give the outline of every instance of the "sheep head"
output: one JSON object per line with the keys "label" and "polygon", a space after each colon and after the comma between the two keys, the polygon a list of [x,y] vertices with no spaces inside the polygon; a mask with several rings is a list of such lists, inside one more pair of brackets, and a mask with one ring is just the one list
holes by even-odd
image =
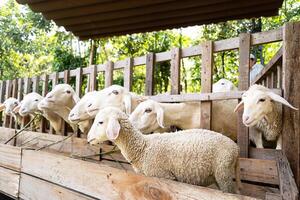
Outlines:
{"label": "sheep head", "polygon": [[213,92],[224,92],[237,91],[237,89],[235,85],[230,81],[226,79],[220,79],[220,80],[213,84]]}
{"label": "sheep head", "polygon": [[153,100],[146,100],[138,105],[129,118],[134,127],[135,127],[145,134],[148,134],[160,128],[164,128],[164,112],[163,108],[159,105],[159,103]]}
{"label": "sheep head", "polygon": [[3,112],[7,115],[10,115],[15,114],[14,111],[15,108],[19,105],[19,101],[15,98],[9,97],[11,98],[6,99],[0,106],[0,112],[3,111],[5,111]]}
{"label": "sheep head", "polygon": [[236,107],[234,111],[236,112],[241,109],[243,108],[244,109],[243,116],[243,121],[244,125],[248,127],[252,127],[256,125],[262,119],[267,117],[267,115],[273,112],[274,112],[274,101],[285,105],[293,109],[297,110],[298,109],[294,107],[285,100],[285,99],[278,95],[274,93],[269,89],[263,86],[259,85],[253,85],[242,96],[242,100]]}
{"label": "sheep head", "polygon": [[45,109],[58,110],[62,107],[64,107],[73,108],[76,103],[80,100],[79,98],[72,87],[70,85],[66,84],[59,84],[55,86],[52,91],[48,93],[44,99],[40,102],[38,106],[41,110]]}
{"label": "sheep head", "polygon": [[25,96],[24,97],[19,106],[14,109],[14,112],[20,112],[18,113],[22,116],[25,116],[29,114],[33,114],[39,111],[38,106],[39,102],[43,99],[43,97],[37,93],[33,92],[31,93],[30,93]]}
{"label": "sheep head", "polygon": [[128,118],[125,113],[123,113],[120,109],[113,107],[107,107],[98,112],[98,113],[95,118],[94,122],[88,134],[87,138],[88,142],[92,145],[95,145],[107,140],[113,140],[117,139],[120,133],[121,127],[119,120],[126,119]]}

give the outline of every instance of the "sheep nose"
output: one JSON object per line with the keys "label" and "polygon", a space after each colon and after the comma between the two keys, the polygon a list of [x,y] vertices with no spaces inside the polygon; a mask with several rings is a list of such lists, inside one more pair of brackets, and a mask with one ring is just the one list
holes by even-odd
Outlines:
{"label": "sheep nose", "polygon": [[248,121],[250,117],[248,116],[243,116],[243,122],[247,122]]}
{"label": "sheep nose", "polygon": [[46,97],[49,99],[53,97],[54,96],[50,95]]}
{"label": "sheep nose", "polygon": [[74,113],[70,113],[69,117],[74,117],[75,114]]}

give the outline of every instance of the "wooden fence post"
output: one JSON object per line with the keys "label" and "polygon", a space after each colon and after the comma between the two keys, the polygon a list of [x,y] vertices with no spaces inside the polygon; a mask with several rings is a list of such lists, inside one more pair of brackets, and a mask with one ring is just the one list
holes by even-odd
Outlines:
{"label": "wooden fence post", "polygon": [[[24,95],[28,94],[30,91],[31,79],[27,77],[25,78],[24,79]],[[23,118],[21,125],[21,127],[24,127],[29,121],[29,117],[27,116]]]}
{"label": "wooden fence post", "polygon": [[[7,80],[6,82],[5,95],[5,99],[9,99],[7,98],[11,97],[12,85],[12,84],[11,80]],[[4,120],[3,124],[4,122],[4,127],[9,127],[9,125],[10,117],[6,115],[5,116]]]}
{"label": "wooden fence post", "polygon": [[[17,98],[18,88],[18,83],[17,79],[13,79],[15,80],[12,80],[12,97]],[[10,122],[9,127],[12,128],[17,128],[17,122],[16,122],[14,117],[12,115],[10,118]]]}
{"label": "wooden fence post", "polygon": [[180,94],[181,87],[180,86],[180,61],[181,57],[180,52],[181,51],[180,48],[173,48],[171,51],[171,94]]}
{"label": "wooden fence post", "polygon": [[[238,86],[239,90],[247,90],[249,87],[250,82],[249,82],[250,58],[250,47],[251,35],[248,33],[241,33],[239,39],[239,82]],[[238,133],[237,138],[238,144],[240,148],[240,156],[243,157],[248,157],[249,151],[248,153],[249,147],[249,129],[245,126],[244,125],[242,121],[242,115],[243,111],[239,111],[238,114],[238,130],[237,128]]]}
{"label": "wooden fence post", "polygon": [[76,69],[76,77],[75,90],[79,97],[81,97],[82,93],[81,87],[82,85],[82,68],[80,67]]}
{"label": "wooden fence post", "polygon": [[[3,103],[5,99],[6,83],[5,81],[1,81],[0,90],[0,103]],[[3,112],[0,112],[0,116],[1,126],[2,126],[4,125],[3,120],[4,122],[3,117]]]}
{"label": "wooden fence post", "polygon": [[150,53],[146,55],[146,80],[145,91],[145,95],[149,96],[154,94],[154,73],[155,59],[155,55],[154,53]]}
{"label": "wooden fence post", "polygon": [[[294,107],[300,108],[300,67],[300,22],[291,23],[284,24],[283,33],[283,58],[282,75],[283,73],[282,82],[283,88],[284,98],[291,103]],[[283,149],[290,163],[295,179],[297,185],[300,186],[300,112],[291,109],[283,105],[283,145]]]}
{"label": "wooden fence post", "polygon": [[126,60],[126,64],[124,68],[124,87],[129,91],[133,90],[132,89],[132,85],[133,69],[133,59],[131,58],[127,58]]}
{"label": "wooden fence post", "polygon": [[[49,76],[46,74],[44,74],[42,78],[43,79],[42,92],[42,96],[45,97],[48,92],[48,86]],[[42,116],[40,127],[40,131],[42,132],[46,132],[46,119],[43,117]]]}
{"label": "wooden fence post", "polygon": [[93,91],[97,90],[97,65],[92,65],[91,69],[90,78],[90,87],[89,91]]}
{"label": "wooden fence post", "polygon": [[112,61],[108,61],[105,66],[105,87],[108,87],[112,85],[113,83],[113,69],[114,63]]}
{"label": "wooden fence post", "polygon": [[[201,45],[202,49],[202,60],[201,81],[201,93],[211,93],[212,91],[212,85],[213,79],[212,81],[213,65],[213,45],[212,41],[208,41],[206,42],[205,42]],[[211,129],[212,104],[211,101],[205,101],[201,102],[201,116],[200,127],[206,129]]]}
{"label": "wooden fence post", "polygon": [[[64,70],[64,78],[63,80],[65,84],[68,84],[70,79],[70,71],[68,70]],[[62,133],[65,137],[66,136],[68,135],[68,124],[64,121],[63,120]]]}
{"label": "wooden fence post", "polygon": [[39,93],[39,82],[40,78],[37,76],[38,77],[33,77],[32,80],[32,91],[38,93]]}
{"label": "wooden fence post", "polygon": [[[54,76],[52,80],[52,90],[58,83],[58,76],[59,76],[58,72],[54,72]],[[49,134],[55,134],[55,131],[51,125],[50,127]]]}

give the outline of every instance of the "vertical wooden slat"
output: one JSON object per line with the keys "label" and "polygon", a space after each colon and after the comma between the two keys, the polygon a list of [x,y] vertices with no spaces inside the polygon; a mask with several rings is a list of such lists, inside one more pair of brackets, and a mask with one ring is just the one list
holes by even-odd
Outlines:
{"label": "vertical wooden slat", "polygon": [[108,87],[112,85],[113,83],[113,69],[114,63],[112,61],[108,61],[105,66],[105,87]]}
{"label": "vertical wooden slat", "polygon": [[76,69],[76,77],[75,90],[79,97],[81,97],[82,93],[81,89],[82,83],[82,68],[80,67]]}
{"label": "vertical wooden slat", "polygon": [[[15,80],[12,80],[12,97],[17,98],[17,93],[18,87],[17,83],[18,85],[17,79],[13,79]],[[17,124],[14,117],[12,116],[10,116],[10,120],[9,127],[12,128],[17,128]]]}
{"label": "vertical wooden slat", "polygon": [[[239,90],[247,90],[249,86],[249,73],[250,65],[249,67],[250,53],[250,40],[251,35],[247,33],[242,33],[244,34],[240,34],[239,41],[239,55],[240,53],[239,60],[239,84],[238,86]],[[237,137],[239,148],[240,146],[240,156],[243,157],[248,157],[249,141],[249,129],[245,126],[244,125],[242,121],[242,111],[241,111],[239,112],[238,113],[238,137]]]}
{"label": "vertical wooden slat", "polygon": [[152,95],[154,92],[154,73],[155,59],[155,55],[154,53],[150,53],[146,55],[146,80],[145,91],[145,95]]}
{"label": "vertical wooden slat", "polygon": [[181,60],[180,52],[180,48],[173,48],[171,51],[171,94],[180,94],[180,58]]}
{"label": "vertical wooden slat", "polygon": [[32,91],[38,93],[39,93],[39,77],[37,76],[38,77],[33,77],[32,80]]}
{"label": "vertical wooden slat", "polygon": [[266,83],[267,81],[267,86],[268,88],[272,88],[272,83],[271,74],[268,74],[266,78],[267,78]]}
{"label": "vertical wooden slat", "polygon": [[52,88],[54,88],[58,83],[59,75],[57,71],[56,73],[55,71],[54,76],[52,80]]}
{"label": "vertical wooden slat", "polygon": [[126,64],[124,68],[124,87],[129,91],[133,90],[132,89],[132,85],[133,71],[133,59],[131,58],[127,58],[126,60]]}
{"label": "vertical wooden slat", "polygon": [[[70,79],[70,74],[69,70],[64,70],[64,76],[63,80],[65,84],[68,84]],[[66,122],[64,120],[62,128],[62,134],[66,136],[68,135],[68,126]]]}
{"label": "vertical wooden slat", "polygon": [[[201,81],[201,92],[204,93],[208,93],[212,92],[212,88],[213,58],[213,45],[212,41],[207,41],[202,44],[202,60]],[[211,115],[212,109],[211,105],[212,107],[211,101],[205,101],[201,102],[201,116],[200,127],[206,129],[211,129],[211,119],[212,113]]]}
{"label": "vertical wooden slat", "polygon": [[[27,93],[31,93],[30,92],[31,79],[27,77],[28,78],[24,78],[24,95],[29,94]],[[23,117],[21,125],[21,127],[24,127],[29,121],[30,120],[28,116],[24,117]]]}
{"label": "vertical wooden slat", "polygon": [[23,83],[23,79],[19,78],[18,81],[18,90],[17,97],[20,102],[23,98],[23,87],[24,87]]}
{"label": "vertical wooden slat", "polygon": [[[5,99],[9,99],[7,98],[11,97],[12,87],[12,82],[11,80],[7,80],[6,83]],[[10,116],[5,116],[4,121],[4,125],[5,127],[9,127],[10,121]]]}
{"label": "vertical wooden slat", "polygon": [[281,66],[277,66],[277,88],[282,88],[282,67]]}
{"label": "vertical wooden slat", "polygon": [[274,71],[272,71],[271,74],[271,88],[276,88],[276,75]]}
{"label": "vertical wooden slat", "polygon": [[[284,93],[284,98],[295,107],[300,108],[300,54],[300,22],[291,22],[286,24],[283,29],[283,56],[282,75],[283,73],[282,82],[282,86]],[[297,185],[300,186],[300,112],[291,109],[286,106],[283,106],[283,129],[282,133],[283,141],[283,149],[290,163],[295,179]]]}
{"label": "vertical wooden slat", "polygon": [[97,90],[97,65],[92,65],[91,70],[91,72],[89,76],[90,78],[90,84],[89,91],[93,91]]}
{"label": "vertical wooden slat", "polygon": [[[42,78],[43,79],[42,92],[42,96],[45,97],[48,92],[48,86],[49,76],[46,74],[44,74]],[[46,126],[47,120],[43,117],[42,117],[40,125],[40,131],[42,132],[46,132]]]}
{"label": "vertical wooden slat", "polygon": [[[6,83],[5,81],[1,81],[0,88],[0,103],[3,103],[5,99],[6,84]],[[3,116],[3,112],[0,112],[1,126],[2,126],[4,125],[3,120],[4,122]]]}
{"label": "vertical wooden slat", "polygon": [[63,80],[65,84],[68,84],[70,79],[70,71],[68,70],[64,70],[64,79]]}

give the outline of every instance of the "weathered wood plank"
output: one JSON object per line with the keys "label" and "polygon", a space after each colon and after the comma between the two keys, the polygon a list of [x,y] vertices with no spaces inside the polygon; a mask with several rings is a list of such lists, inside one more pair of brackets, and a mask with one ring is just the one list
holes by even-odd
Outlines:
{"label": "weathered wood plank", "polygon": [[[7,80],[6,82],[6,86],[5,99],[9,99],[7,98],[11,97],[12,93],[12,82],[11,80]],[[4,124],[5,127],[9,127],[11,119],[11,117],[6,115],[5,115],[3,124]]]}
{"label": "weathered wood plank", "polygon": [[68,70],[64,70],[63,75],[63,79],[64,83],[68,84],[70,79],[70,71]]}
{"label": "weathered wood plank", "polygon": [[[283,46],[283,63],[282,74],[284,74],[282,82],[284,93],[284,98],[294,106],[300,108],[300,67],[300,53],[299,49],[300,47],[299,43],[300,39],[300,22],[295,23],[288,23],[284,26],[283,39],[284,37]],[[289,161],[297,183],[298,187],[300,186],[300,111],[295,111],[285,106],[283,108],[283,148],[286,155]]]}
{"label": "weathered wood plank", "polygon": [[112,61],[108,61],[106,64],[105,69],[105,87],[108,87],[112,85],[113,83],[113,73],[114,63]]}
{"label": "weathered wood plank", "polygon": [[[240,55],[239,60],[239,82],[238,86],[239,90],[247,90],[249,86],[249,71],[250,65],[249,67],[250,53],[250,42],[251,38],[249,33],[244,33],[240,35],[239,42],[239,51]],[[245,127],[242,121],[242,111],[238,111],[238,137],[237,137],[239,148],[240,146],[240,156],[243,157],[248,157],[249,137],[249,128]]]}
{"label": "weathered wood plank", "polygon": [[276,150],[274,149],[268,149],[256,148],[250,147],[249,150],[249,158],[258,159],[271,160],[275,160],[275,154]]}
{"label": "weathered wood plank", "polygon": [[83,96],[82,95],[81,87],[82,85],[82,68],[80,67],[76,69],[76,74],[75,78],[76,76],[75,80],[76,78],[75,83],[75,90],[79,97]]}
{"label": "weathered wood plank", "polygon": [[8,145],[0,144],[0,167],[4,167],[9,169],[18,171],[20,170],[21,160],[21,148]]}
{"label": "weathered wood plank", "polygon": [[40,77],[38,76],[34,77],[32,79],[32,91],[38,93],[39,93],[39,85]]}
{"label": "weathered wood plank", "polygon": [[285,155],[282,151],[277,151],[275,155],[276,155],[277,166],[278,168],[278,173],[280,184],[280,189],[281,195],[283,200],[298,200],[299,196],[299,192],[295,181],[294,178],[293,173],[290,167],[290,165]]}
{"label": "weathered wood plank", "polygon": [[280,194],[267,192],[265,198],[265,200],[282,200],[281,195]]}
{"label": "weathered wood plank", "polygon": [[276,162],[275,160],[268,160],[244,158],[240,158],[241,178],[243,180],[245,180],[255,182],[279,185],[279,181],[277,169]]}
{"label": "weathered wood plank", "polygon": [[171,51],[171,74],[170,72],[171,76],[171,94],[180,94],[181,87],[180,86],[180,67],[181,55],[180,48],[173,48]]}
{"label": "weathered wood plank", "polygon": [[[211,93],[212,91],[212,86],[213,66],[213,52],[212,48],[213,48],[211,40],[207,42],[203,43],[202,47],[203,51],[202,58],[201,81],[201,93]],[[211,101],[206,101],[208,102],[201,102],[201,114],[200,127],[206,129],[211,129],[212,110],[212,106]]]}
{"label": "weathered wood plank", "polygon": [[93,65],[91,69],[91,72],[89,76],[90,80],[90,87],[89,91],[93,91],[97,90],[97,66],[95,65]]}
{"label": "weathered wood plank", "polygon": [[22,171],[30,175],[35,176],[54,183],[74,190],[96,198],[105,199],[120,199],[125,198],[132,199],[180,199],[184,198],[193,199],[253,199],[249,197],[244,197],[237,195],[224,193],[220,191],[202,187],[194,186],[168,180],[141,176],[133,173],[120,170],[102,165],[87,162],[64,157],[64,156],[55,155],[44,152],[39,152],[28,150],[23,150]]}
{"label": "weathered wood plank", "polygon": [[0,189],[1,193],[3,193],[13,197],[16,198],[18,197],[19,185],[20,175],[18,172],[0,167],[0,175],[1,173],[0,180]]}
{"label": "weathered wood plank", "polygon": [[148,95],[153,95],[154,91],[154,71],[155,61],[155,57],[154,53],[148,53],[146,57],[146,76],[145,91],[145,95],[150,96]]}
{"label": "weathered wood plank", "polygon": [[22,199],[41,200],[39,199],[48,200],[80,200],[85,199],[89,200],[94,199],[87,196],[59,186],[51,183],[25,174],[21,174],[20,183],[20,198]]}
{"label": "weathered wood plank", "polygon": [[133,71],[133,59],[131,58],[127,58],[126,60],[126,64],[124,68],[124,87],[129,91],[133,90],[132,89],[132,85]]}

